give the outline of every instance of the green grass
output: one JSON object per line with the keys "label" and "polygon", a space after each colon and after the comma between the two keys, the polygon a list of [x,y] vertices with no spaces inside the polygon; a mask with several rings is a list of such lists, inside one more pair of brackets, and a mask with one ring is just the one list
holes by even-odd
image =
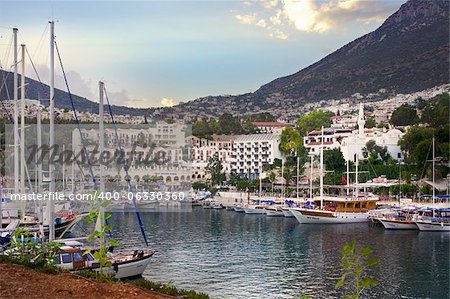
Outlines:
{"label": "green grass", "polygon": [[161,293],[174,296],[181,296],[182,298],[197,299],[206,299],[210,298],[209,295],[191,290],[179,289],[177,288],[170,282],[166,284],[159,283],[150,281],[142,278],[134,281],[129,281],[139,287]]}

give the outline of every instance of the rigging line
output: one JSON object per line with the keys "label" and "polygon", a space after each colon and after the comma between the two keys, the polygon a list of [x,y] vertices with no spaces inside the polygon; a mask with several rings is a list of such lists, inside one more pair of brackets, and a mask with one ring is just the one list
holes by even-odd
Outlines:
{"label": "rigging line", "polygon": [[[13,42],[12,34],[11,33],[10,42],[9,40],[7,51],[6,50],[4,60],[6,67],[8,64],[8,57],[10,56]],[[1,66],[1,64],[0,64],[0,68],[4,69]]]}
{"label": "rigging line", "polygon": [[[111,117],[112,125],[115,132],[116,140],[117,140],[120,153],[121,154],[124,152],[122,148],[120,140],[118,134],[116,125],[113,114],[111,105],[107,94],[106,87],[104,87],[105,98],[106,98],[109,113]],[[135,196],[133,196],[133,204],[135,208],[135,213],[138,220],[141,231],[142,234],[146,245],[148,248],[148,242],[147,237],[145,233],[144,226],[137,205]],[[126,180],[128,184],[131,193],[134,193],[134,187],[131,183],[131,180],[128,171],[127,167],[123,166],[124,170],[126,174]],[[99,115],[99,117],[103,117],[105,116]],[[122,163],[125,164],[125,161]]]}
{"label": "rigging line", "polygon": [[431,143],[426,157],[423,165],[422,172],[420,178],[421,179],[422,179],[425,173],[426,165],[428,161],[428,158],[430,154],[432,147],[432,143]]}
{"label": "rigging line", "polygon": [[70,100],[74,116],[80,136],[84,154],[89,167],[89,169],[94,185],[94,189],[97,189],[97,184],[89,156],[85,145],[85,141],[82,134],[79,120],[70,90],[68,82],[62,61],[59,50],[56,40],[55,41],[55,46],[58,57],[60,63],[61,69]]}
{"label": "rigging line", "polygon": [[[2,84],[0,87],[0,96],[4,87],[5,89],[7,94],[8,100],[12,99],[10,98],[9,91],[7,85],[7,79],[8,77],[11,73],[5,70],[2,65],[0,60],[0,70],[2,70],[2,75],[3,81],[2,79]],[[12,38],[11,38],[8,50],[7,52],[8,54],[5,53],[5,61],[6,65],[8,65],[7,61],[7,57],[11,54],[10,53],[12,46]],[[6,76],[5,74],[6,72]]]}
{"label": "rigging line", "polygon": [[32,57],[36,57],[37,56],[37,52],[42,50],[44,38],[46,35],[49,28],[49,24],[48,22],[45,28],[37,45],[33,53]]}
{"label": "rigging line", "polygon": [[42,84],[42,82],[39,75],[34,63],[28,51],[28,49],[29,48],[25,47],[26,51],[26,53],[30,61],[34,71],[40,84]]}
{"label": "rigging line", "polygon": [[[8,101],[12,100],[11,99],[8,88],[7,87],[7,77],[3,71],[2,74],[2,83],[0,87],[0,96],[1,96],[3,88],[4,87],[5,87],[5,91],[7,96]],[[3,102],[2,100],[2,104],[3,106]],[[5,110],[7,111],[6,107]]]}
{"label": "rigging line", "polygon": [[[89,167],[89,171],[93,181],[94,185],[94,189],[97,190],[97,184],[93,170],[92,165],[90,161],[88,153],[86,148],[84,139],[82,135],[80,124],[74,104],[68,83],[68,82],[62,61],[58,46],[56,40],[55,41],[55,46],[64,79],[68,93],[74,115],[74,116],[77,126],[79,132],[82,145],[83,151]],[[84,174],[79,163],[77,163],[78,167],[82,170],[81,171],[84,178]],[[111,236],[111,232],[109,232],[110,237]]]}

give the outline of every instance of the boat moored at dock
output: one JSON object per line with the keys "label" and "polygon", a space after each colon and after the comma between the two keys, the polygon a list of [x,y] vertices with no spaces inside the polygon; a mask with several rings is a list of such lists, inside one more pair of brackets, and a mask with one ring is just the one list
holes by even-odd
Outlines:
{"label": "boat moored at dock", "polygon": [[266,212],[266,215],[270,217],[284,217],[283,210],[280,206],[270,206],[265,208]]}
{"label": "boat moored at dock", "polygon": [[365,222],[369,221],[369,211],[375,209],[378,198],[364,198],[352,199],[333,197],[327,197],[323,199],[323,206],[321,207],[316,204],[322,200],[320,198],[313,201],[308,201],[305,208],[291,208],[290,210],[301,225],[302,224],[340,224]]}

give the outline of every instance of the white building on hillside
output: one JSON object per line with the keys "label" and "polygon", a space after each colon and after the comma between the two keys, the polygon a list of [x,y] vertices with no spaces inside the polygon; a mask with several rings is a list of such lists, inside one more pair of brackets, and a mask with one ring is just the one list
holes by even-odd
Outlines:
{"label": "white building on hillside", "polygon": [[[340,148],[343,139],[350,136],[353,131],[352,129],[324,128],[323,132],[323,136],[321,130],[316,130],[311,132],[303,138],[304,146],[308,150],[308,154],[319,155],[321,146],[323,146],[325,150],[328,150],[336,148]],[[323,144],[322,141],[322,137],[323,137]]]}
{"label": "white building on hillside", "polygon": [[360,104],[357,122],[358,126],[357,130],[333,128],[327,128],[323,131],[313,131],[304,137],[304,145],[310,154],[319,155],[321,146],[323,146],[324,150],[339,148],[346,160],[356,161],[356,158],[363,159],[363,150],[369,140],[374,140],[377,146],[385,147],[392,158],[399,160],[403,160],[403,156],[398,141],[403,136],[403,132],[395,128],[389,130],[376,128],[368,129],[364,128],[365,123],[363,105]]}
{"label": "white building on hillside", "polygon": [[234,147],[232,157],[232,172],[245,176],[249,174],[251,178],[258,178],[262,169],[262,165],[267,163],[272,164],[276,158],[281,159],[282,155],[279,149],[280,135],[276,134],[253,134],[251,135],[241,135],[236,138],[234,142]]}
{"label": "white building on hillside", "polygon": [[253,125],[257,127],[260,133],[265,134],[269,133],[272,134],[276,134],[280,135],[283,129],[291,126],[290,124],[278,122],[252,122]]}
{"label": "white building on hillside", "polygon": [[229,175],[231,172],[231,164],[233,148],[233,143],[237,136],[217,135],[213,135],[211,139],[192,137],[192,180],[203,180],[207,179],[205,169],[210,159],[217,154],[222,163],[225,174]]}

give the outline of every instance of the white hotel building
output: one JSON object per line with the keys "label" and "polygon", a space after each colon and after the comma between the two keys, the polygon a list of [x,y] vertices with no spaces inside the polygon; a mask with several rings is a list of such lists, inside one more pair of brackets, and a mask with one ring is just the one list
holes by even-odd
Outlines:
{"label": "white hotel building", "polygon": [[192,181],[201,181],[205,180],[207,175],[205,169],[210,159],[217,154],[223,166],[223,171],[227,174],[231,174],[231,166],[233,147],[233,143],[237,136],[217,135],[213,135],[211,139],[200,138],[193,136],[192,139]]}
{"label": "white hotel building", "polygon": [[281,159],[282,155],[279,149],[280,135],[276,134],[253,134],[251,135],[240,135],[235,139],[233,149],[231,167],[231,172],[239,174],[242,176],[247,176],[250,172],[250,177],[254,179],[259,177],[262,170],[262,166],[267,163],[272,164],[276,158]]}

